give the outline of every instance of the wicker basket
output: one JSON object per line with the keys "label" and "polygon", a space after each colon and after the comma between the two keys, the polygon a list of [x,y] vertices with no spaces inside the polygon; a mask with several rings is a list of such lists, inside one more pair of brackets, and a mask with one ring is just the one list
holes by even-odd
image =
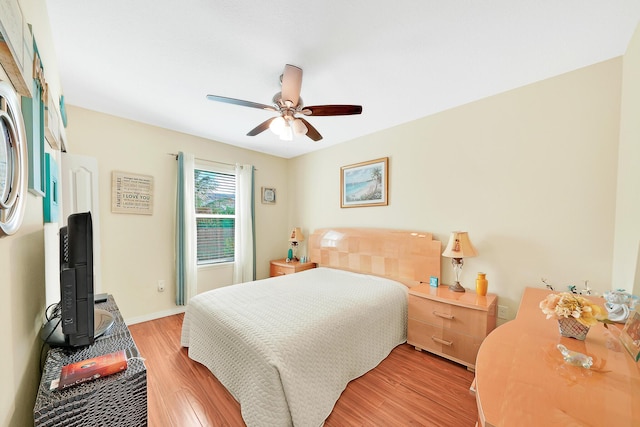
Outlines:
{"label": "wicker basket", "polygon": [[574,338],[580,340],[585,340],[587,334],[589,330],[589,326],[584,325],[574,318],[570,317],[571,318],[562,318],[558,319],[559,327],[560,334],[565,337]]}

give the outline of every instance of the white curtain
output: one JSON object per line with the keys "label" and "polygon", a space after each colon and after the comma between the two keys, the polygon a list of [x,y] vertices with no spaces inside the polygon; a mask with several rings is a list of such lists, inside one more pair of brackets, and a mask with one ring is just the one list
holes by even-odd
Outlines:
{"label": "white curtain", "polygon": [[241,283],[255,280],[255,250],[254,227],[254,167],[250,165],[236,165],[236,200],[235,205],[236,209],[234,269],[233,283]]}
{"label": "white curtain", "polygon": [[180,152],[178,156],[177,197],[176,230],[176,305],[186,305],[191,297],[197,293],[197,250],[196,246],[197,234],[195,215],[194,158],[192,154]]}

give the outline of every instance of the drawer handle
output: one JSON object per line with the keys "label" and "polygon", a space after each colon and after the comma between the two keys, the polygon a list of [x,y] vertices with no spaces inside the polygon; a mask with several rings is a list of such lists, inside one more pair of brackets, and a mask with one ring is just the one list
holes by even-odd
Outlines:
{"label": "drawer handle", "polygon": [[436,342],[447,346],[450,346],[454,343],[451,341],[446,341],[441,339],[434,336],[431,336],[432,340]]}
{"label": "drawer handle", "polygon": [[454,319],[454,316],[450,314],[440,313],[434,310],[433,313],[435,316],[451,320]]}

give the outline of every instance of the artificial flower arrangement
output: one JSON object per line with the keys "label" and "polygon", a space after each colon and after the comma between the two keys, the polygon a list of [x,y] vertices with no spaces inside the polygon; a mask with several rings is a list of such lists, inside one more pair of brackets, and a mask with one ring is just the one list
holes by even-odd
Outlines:
{"label": "artificial flower arrangement", "polygon": [[579,295],[567,292],[555,294],[549,294],[545,299],[540,302],[539,306],[547,319],[554,318],[558,319],[565,318],[573,318],[582,324],[588,327],[595,325],[598,322],[603,322],[606,328],[608,323],[612,323],[608,320],[606,313],[602,307]]}

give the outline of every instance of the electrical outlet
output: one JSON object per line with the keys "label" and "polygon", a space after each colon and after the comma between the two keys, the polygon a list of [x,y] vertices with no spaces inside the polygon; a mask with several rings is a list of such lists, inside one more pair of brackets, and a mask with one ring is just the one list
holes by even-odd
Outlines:
{"label": "electrical outlet", "polygon": [[497,316],[498,318],[503,319],[507,319],[508,313],[508,306],[498,305]]}
{"label": "electrical outlet", "polygon": [[165,288],[165,280],[158,280],[158,283],[157,288],[158,292],[164,292]]}

